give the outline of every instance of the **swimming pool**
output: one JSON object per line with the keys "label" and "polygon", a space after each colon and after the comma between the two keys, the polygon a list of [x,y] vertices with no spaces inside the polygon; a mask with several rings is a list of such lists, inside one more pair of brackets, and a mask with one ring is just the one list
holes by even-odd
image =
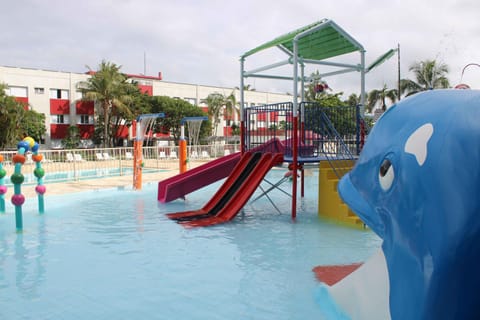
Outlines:
{"label": "swimming pool", "polygon": [[[338,264],[364,260],[380,246],[380,240],[371,232],[348,229],[321,221],[317,216],[317,175],[315,171],[306,179],[307,193],[295,222],[290,221],[290,199],[278,191],[270,193],[279,208],[284,208],[285,212],[278,213],[265,197],[249,205],[230,223],[206,228],[186,229],[165,217],[165,213],[198,208],[215,192],[219,182],[189,195],[186,201],[176,201],[166,204],[158,204],[156,198],[157,184],[146,184],[141,191],[118,189],[46,197],[46,213],[40,216],[36,212],[34,199],[29,199],[24,206],[24,232],[16,235],[13,205],[7,206],[7,214],[0,217],[0,319],[265,319],[322,319],[322,313],[314,299],[314,293],[318,285],[311,268],[321,264]],[[272,170],[267,177],[270,181],[280,180],[284,170]]]}

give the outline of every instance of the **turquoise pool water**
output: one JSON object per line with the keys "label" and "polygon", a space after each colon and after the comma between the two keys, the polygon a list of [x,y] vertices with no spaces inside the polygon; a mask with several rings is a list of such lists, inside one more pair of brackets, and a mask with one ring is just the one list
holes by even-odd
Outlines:
{"label": "turquoise pool water", "polygon": [[[306,180],[307,194],[300,207],[296,221],[292,222],[290,216],[290,199],[277,190],[269,194],[283,212],[278,213],[265,197],[248,205],[231,223],[206,228],[186,229],[165,217],[165,213],[197,208],[207,201],[218,187],[217,183],[189,195],[186,201],[158,204],[156,198],[157,184],[144,185],[141,191],[126,189],[115,189],[60,196],[46,196],[46,214],[37,215],[35,199],[27,199],[24,209],[24,231],[20,235],[15,232],[14,210],[12,204],[7,204],[7,214],[0,216],[0,319],[243,319],[322,319],[322,313],[315,301],[314,294],[318,284],[312,271],[313,267],[322,264],[338,264],[364,260],[380,246],[380,240],[371,232],[348,229],[321,221],[317,216],[317,175],[314,171]],[[266,178],[272,182],[280,179],[285,170],[272,170]],[[283,187],[290,192],[288,183]]]}

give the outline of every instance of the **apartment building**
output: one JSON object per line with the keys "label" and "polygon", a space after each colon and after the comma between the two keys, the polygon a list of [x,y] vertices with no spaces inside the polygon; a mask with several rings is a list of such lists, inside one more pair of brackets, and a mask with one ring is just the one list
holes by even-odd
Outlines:
{"label": "apartment building", "polygon": [[[62,148],[61,140],[67,135],[68,127],[73,124],[78,126],[81,137],[82,147],[93,147],[92,139],[94,131],[96,110],[93,102],[81,101],[82,95],[77,89],[78,83],[85,81],[93,74],[89,73],[79,73],[33,69],[17,67],[0,66],[0,82],[8,86],[7,93],[23,103],[26,108],[45,114],[47,131],[44,138],[45,148]],[[185,100],[207,111],[208,107],[202,102],[210,93],[219,93],[227,96],[234,92],[240,102],[239,90],[232,88],[164,81],[160,72],[158,76],[128,75],[130,79],[136,82],[141,91],[153,96],[167,96]],[[256,91],[244,91],[245,106],[249,106],[292,101],[291,95]],[[221,136],[231,134],[228,120],[238,120],[235,115],[235,119],[221,119],[221,123],[216,136]],[[130,132],[129,139],[133,138]]]}

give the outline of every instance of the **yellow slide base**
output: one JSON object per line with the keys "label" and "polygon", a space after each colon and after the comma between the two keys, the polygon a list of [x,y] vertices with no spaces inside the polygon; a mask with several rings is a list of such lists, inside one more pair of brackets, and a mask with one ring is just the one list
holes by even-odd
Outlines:
{"label": "yellow slide base", "polygon": [[[343,225],[360,229],[365,229],[365,225],[361,219],[357,216],[351,210],[341,199],[337,191],[337,187],[339,180],[330,165],[329,161],[321,161],[319,165],[319,183],[318,206],[318,212],[319,216],[327,220]],[[333,160],[339,162],[335,165],[338,173],[338,168],[342,168],[340,170],[346,172],[352,169],[355,161],[339,160]]]}

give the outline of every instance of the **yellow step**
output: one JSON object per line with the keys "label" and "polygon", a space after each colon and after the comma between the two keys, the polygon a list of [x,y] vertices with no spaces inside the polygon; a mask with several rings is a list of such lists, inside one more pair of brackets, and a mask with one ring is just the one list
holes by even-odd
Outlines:
{"label": "yellow step", "polygon": [[[357,228],[364,228],[364,223],[342,200],[339,195],[337,189],[339,180],[333,169],[330,167],[330,163],[327,161],[322,161],[319,165],[319,180],[318,211],[319,215],[335,222]],[[337,171],[341,171],[344,174],[351,170],[355,162],[346,160],[338,160],[335,164]]]}

